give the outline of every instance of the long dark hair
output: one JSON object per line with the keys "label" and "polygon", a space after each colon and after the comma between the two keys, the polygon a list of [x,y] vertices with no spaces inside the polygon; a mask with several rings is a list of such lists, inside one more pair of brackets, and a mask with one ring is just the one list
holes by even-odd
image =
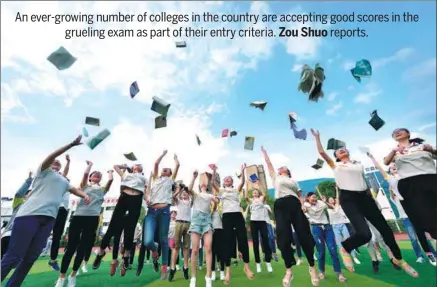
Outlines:
{"label": "long dark hair", "polygon": [[[425,142],[425,140],[421,138],[416,138],[410,139],[409,137],[409,141],[410,143],[421,144]],[[405,128],[397,128],[399,129],[395,129],[392,133],[392,138],[394,134],[394,133],[399,130],[403,130],[404,131],[410,136],[410,134],[411,134],[409,130]]]}

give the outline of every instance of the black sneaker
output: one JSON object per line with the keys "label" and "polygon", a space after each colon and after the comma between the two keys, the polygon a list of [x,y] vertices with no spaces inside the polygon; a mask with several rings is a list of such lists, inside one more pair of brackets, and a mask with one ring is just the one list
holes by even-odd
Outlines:
{"label": "black sneaker", "polygon": [[187,268],[183,268],[183,273],[184,279],[188,280],[189,278],[189,272],[188,274],[189,269]]}
{"label": "black sneaker", "polygon": [[136,276],[140,276],[141,275],[144,264],[145,263],[139,263],[137,268],[136,275]]}
{"label": "black sneaker", "polygon": [[169,277],[168,278],[169,282],[172,282],[174,278],[176,271],[176,269],[170,269],[169,273]]}
{"label": "black sneaker", "polygon": [[98,269],[100,266],[103,258],[106,254],[105,250],[102,255],[98,254],[95,259],[92,266],[93,269]]}
{"label": "black sneaker", "polygon": [[434,266],[436,266],[436,260],[435,256],[431,253],[428,253],[427,256],[430,264]]}
{"label": "black sneaker", "polygon": [[159,265],[158,258],[153,258],[153,268],[156,274],[157,273],[159,272]]}
{"label": "black sneaker", "polygon": [[372,261],[372,267],[373,271],[375,274],[379,273],[379,261]]}
{"label": "black sneaker", "polygon": [[390,259],[390,261],[394,269],[399,271],[400,269],[401,271],[401,267],[396,264],[395,264],[393,259]]}

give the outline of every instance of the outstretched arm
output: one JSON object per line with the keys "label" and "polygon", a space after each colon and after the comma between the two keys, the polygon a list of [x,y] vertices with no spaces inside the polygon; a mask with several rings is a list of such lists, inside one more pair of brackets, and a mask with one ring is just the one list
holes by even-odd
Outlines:
{"label": "outstretched arm", "polygon": [[32,173],[33,172],[29,172],[28,178],[25,181],[22,185],[17,191],[15,194],[15,198],[23,198],[25,194],[26,194],[29,189],[31,185],[33,180]]}
{"label": "outstretched arm", "polygon": [[180,163],[176,154],[174,156],[175,166],[173,171],[172,178],[174,180],[176,180],[178,172],[180,167]]}
{"label": "outstretched arm", "polygon": [[70,163],[70,157],[67,153],[66,158],[66,164],[63,171],[62,175],[65,177],[67,177],[68,173],[69,173]]}
{"label": "outstretched arm", "polygon": [[43,171],[49,168],[55,159],[62,154],[73,147],[83,144],[81,143],[82,135],[79,135],[75,140],[68,144],[59,148],[46,157],[46,159],[42,162],[41,167],[41,171]]}
{"label": "outstretched arm", "polygon": [[239,185],[237,190],[239,191],[237,192],[241,192],[242,188],[243,189],[245,182],[245,175],[244,171],[245,173],[246,164],[243,164],[241,168],[241,181]]}
{"label": "outstretched arm", "polygon": [[167,153],[167,150],[164,150],[162,154],[156,161],[154,165],[153,175],[153,179],[156,179],[158,177],[159,169],[159,165],[161,162],[163,158]]}
{"label": "outstretched arm", "polygon": [[276,174],[274,168],[266,151],[262,146],[261,149],[261,150],[263,154],[265,162],[266,162],[269,173],[272,180],[274,180],[276,176]]}
{"label": "outstretched arm", "polygon": [[117,174],[119,174],[120,177],[123,177],[124,174],[127,168],[128,168],[127,165],[123,164],[124,165],[114,165],[113,168]]}
{"label": "outstretched arm", "polygon": [[190,195],[193,196],[194,192],[193,190],[194,186],[194,184],[198,176],[198,172],[196,169],[193,173],[193,175],[192,179],[188,188]]}
{"label": "outstretched arm", "polygon": [[385,180],[386,178],[386,181],[389,177],[387,173],[376,160],[371,153],[367,153],[367,154],[372,161],[375,166],[380,172],[383,176]]}
{"label": "outstretched arm", "polygon": [[83,175],[82,180],[80,184],[80,189],[84,189],[87,184],[91,169],[93,164],[92,162],[87,160],[86,162],[87,164],[86,168]]}
{"label": "outstretched arm", "polygon": [[335,163],[334,162],[327,154],[324,149],[320,139],[320,135],[319,131],[315,131],[314,129],[311,129],[311,131],[316,141],[317,149],[320,155],[327,163],[331,168],[333,168],[335,167]]}
{"label": "outstretched arm", "polygon": [[108,192],[113,182],[113,172],[114,172],[113,170],[109,170],[108,173],[108,180],[104,188],[106,194],[107,191]]}

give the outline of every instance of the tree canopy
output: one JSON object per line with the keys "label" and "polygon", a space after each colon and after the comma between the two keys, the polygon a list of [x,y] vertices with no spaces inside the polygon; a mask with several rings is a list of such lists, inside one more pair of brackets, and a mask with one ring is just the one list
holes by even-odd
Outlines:
{"label": "tree canopy", "polygon": [[319,190],[322,195],[326,196],[326,198],[333,197],[337,196],[336,195],[336,186],[335,181],[331,180],[326,180],[321,182],[317,185],[317,186]]}

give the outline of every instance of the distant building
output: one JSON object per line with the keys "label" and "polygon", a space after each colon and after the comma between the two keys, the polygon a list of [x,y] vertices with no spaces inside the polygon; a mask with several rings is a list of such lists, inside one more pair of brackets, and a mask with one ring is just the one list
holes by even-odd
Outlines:
{"label": "distant building", "polygon": [[13,202],[13,198],[3,197],[1,199],[1,221],[4,222],[9,222],[13,212],[12,204]]}

